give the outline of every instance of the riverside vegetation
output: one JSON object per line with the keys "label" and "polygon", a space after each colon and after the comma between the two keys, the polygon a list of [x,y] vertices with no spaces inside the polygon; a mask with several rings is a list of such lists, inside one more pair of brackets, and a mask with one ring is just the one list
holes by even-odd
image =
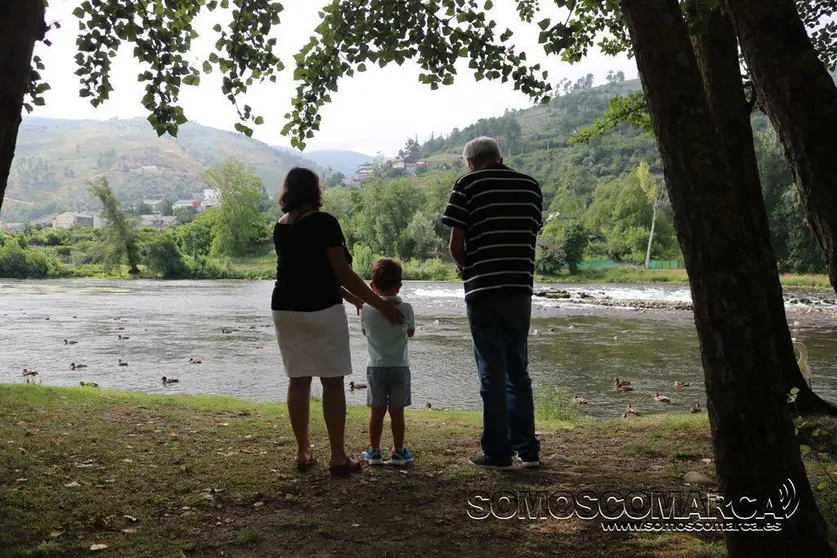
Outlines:
{"label": "riverside vegetation", "polygon": [[[423,142],[409,139],[399,154],[405,162],[430,161],[432,170],[420,169],[417,176],[406,176],[406,171],[381,158],[374,160],[375,175],[358,187],[342,187],[343,174],[329,169],[324,170],[325,208],[340,220],[359,272],[367,276],[375,257],[382,255],[401,257],[408,280],[455,280],[453,266],[446,262],[447,231],[438,221],[454,181],[463,171],[460,146],[471,137],[486,134],[499,139],[508,164],[536,177],[542,182],[546,225],[539,240],[537,270],[541,279],[566,281],[641,282],[687,282],[683,270],[649,270],[628,266],[605,269],[577,269],[584,259],[642,263],[648,257],[672,261],[682,258],[674,234],[670,204],[660,194],[660,160],[652,135],[624,124],[611,132],[579,142],[573,138],[605,111],[612,96],[634,93],[640,85],[611,72],[605,85],[594,88],[592,74],[567,87],[566,94],[544,105],[481,120],[465,128]],[[0,234],[0,277],[35,277],[126,276],[129,270],[127,243],[135,238],[140,276],[167,278],[272,279],[275,270],[270,233],[280,211],[272,199],[278,186],[275,174],[263,184],[265,161],[254,167],[233,158],[210,167],[194,179],[221,191],[220,204],[198,214],[189,209],[172,210],[168,203],[163,214],[176,214],[178,224],[164,231],[132,225],[129,233],[95,229],[45,230],[33,223],[19,234]],[[763,190],[776,257],[786,286],[828,287],[822,255],[809,227],[776,135],[761,114],[752,117]],[[93,170],[117,177],[112,191],[133,218],[150,210],[140,200],[166,188],[157,182],[127,183],[121,168],[131,162],[115,153],[112,168],[104,162]],[[48,184],[21,167],[18,175],[27,177],[27,191],[36,196],[43,189],[62,191],[54,176]],[[198,157],[202,145],[189,146]],[[125,124],[114,122],[121,133]],[[106,135],[107,127],[96,129]]]}

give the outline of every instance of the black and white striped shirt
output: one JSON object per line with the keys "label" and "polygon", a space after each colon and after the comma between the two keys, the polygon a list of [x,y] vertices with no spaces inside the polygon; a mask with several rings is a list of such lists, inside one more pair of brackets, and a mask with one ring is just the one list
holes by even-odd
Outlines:
{"label": "black and white striped shirt", "polygon": [[492,164],[480,170],[468,173],[457,180],[442,218],[443,224],[465,231],[465,256],[464,281],[466,301],[481,292],[503,289],[525,289],[532,293],[534,273],[536,238],[542,226],[542,197],[540,185],[534,178],[515,171],[501,164]]}

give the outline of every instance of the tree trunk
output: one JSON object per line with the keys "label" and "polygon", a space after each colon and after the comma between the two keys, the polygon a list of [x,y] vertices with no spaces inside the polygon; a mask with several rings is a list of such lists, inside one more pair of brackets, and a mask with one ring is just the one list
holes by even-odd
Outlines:
{"label": "tree trunk", "polygon": [[750,119],[751,110],[743,90],[738,53],[738,45],[734,30],[727,14],[714,8],[695,33],[692,39],[710,110],[721,147],[720,154],[728,172],[737,201],[735,206],[751,210],[739,213],[741,218],[750,217],[749,225],[754,232],[755,250],[752,255],[762,271],[764,290],[768,298],[772,333],[772,350],[776,351],[781,362],[786,394],[794,387],[798,389],[797,410],[803,414],[824,413],[837,414],[837,407],[823,400],[813,392],[801,374],[793,350],[776,262],[770,239],[770,231],[761,186]]}
{"label": "tree trunk", "polygon": [[651,253],[653,240],[655,232],[655,228],[657,212],[658,200],[655,200],[653,206],[652,221],[646,255],[645,262],[645,267],[649,269],[650,263]]}
{"label": "tree trunk", "polygon": [[817,55],[792,0],[725,0],[726,4],[761,103],[781,139],[812,228],[824,254],[832,287],[837,293],[837,156],[837,87]]}
{"label": "tree trunk", "polygon": [[3,203],[12,161],[14,156],[18,131],[21,120],[24,97],[28,89],[34,45],[37,40],[43,39],[46,28],[44,20],[44,2],[40,0],[3,0],[0,4],[0,210]]}
{"label": "tree trunk", "polygon": [[675,215],[675,227],[688,271],[705,376],[716,469],[721,490],[733,498],[747,494],[761,501],[777,498],[780,486],[791,479],[799,496],[799,508],[784,522],[781,533],[725,531],[729,556],[831,556],[825,525],[809,486],[786,403],[781,360],[773,347],[771,295],[764,287],[764,275],[758,254],[763,254],[763,231],[754,230],[753,207],[741,206],[727,170],[719,154],[723,147],[718,138],[694,53],[677,0],[621,0],[661,155],[668,190]]}

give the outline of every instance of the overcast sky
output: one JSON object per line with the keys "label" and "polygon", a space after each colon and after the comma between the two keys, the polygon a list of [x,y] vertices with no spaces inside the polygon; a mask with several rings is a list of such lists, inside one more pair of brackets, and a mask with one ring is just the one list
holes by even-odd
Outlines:
{"label": "overcast sky", "polygon": [[[531,107],[531,101],[508,84],[497,82],[476,82],[464,63],[455,84],[435,91],[417,81],[418,66],[409,62],[400,67],[394,64],[384,69],[371,66],[369,71],[341,81],[339,93],[332,94],[333,102],[322,109],[323,125],[306,149],[348,149],[370,154],[380,151],[389,156],[394,155],[408,137],[428,138],[431,133],[446,134],[455,127],[464,127],[480,118],[502,115],[505,109]],[[71,13],[80,2],[75,0],[52,0],[47,11],[47,22],[60,21],[63,27],[48,34],[53,46],[38,45],[36,52],[47,65],[43,77],[53,88],[45,94],[46,106],[37,108],[33,115],[50,117],[107,119],[116,116],[123,118],[146,115],[140,102],[144,87],[136,81],[138,66],[131,57],[131,48],[123,48],[113,67],[112,81],[116,90],[102,107],[95,108],[79,97],[74,58],[78,25]],[[317,12],[326,0],[285,0],[282,22],[277,31],[279,42],[278,53],[288,67],[280,75],[276,84],[266,83],[252,87],[247,99],[257,113],[265,116],[265,124],[256,128],[254,137],[273,145],[289,145],[288,139],[280,134],[294,89],[292,56],[309,38],[318,21]],[[588,73],[595,74],[597,84],[602,83],[609,70],[623,71],[629,80],[637,75],[635,63],[626,57],[612,58],[597,53],[573,67],[558,61],[556,57],[546,57],[537,42],[537,25],[520,23],[511,0],[498,0],[492,12],[501,29],[508,27],[515,32],[512,41],[525,51],[532,62],[540,61],[555,84],[562,78],[574,80]],[[185,87],[181,99],[188,118],[203,125],[232,130],[237,118],[235,110],[221,93],[217,74],[203,76],[199,88]],[[215,14],[202,18],[197,28],[206,37],[194,41],[195,62],[207,54],[213,42],[211,27],[220,18]],[[552,1],[541,2],[551,8],[538,18],[561,15]]]}

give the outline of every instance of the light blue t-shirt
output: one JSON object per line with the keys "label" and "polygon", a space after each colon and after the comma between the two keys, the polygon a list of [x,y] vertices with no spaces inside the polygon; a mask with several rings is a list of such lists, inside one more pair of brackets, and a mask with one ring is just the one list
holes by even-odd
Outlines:
{"label": "light blue t-shirt", "polygon": [[367,339],[368,353],[367,367],[409,367],[407,340],[409,331],[415,331],[415,320],[413,310],[410,304],[403,301],[397,297],[383,297],[395,304],[403,314],[405,319],[404,323],[400,325],[394,325],[377,310],[368,305],[364,305],[361,312],[361,325]]}

